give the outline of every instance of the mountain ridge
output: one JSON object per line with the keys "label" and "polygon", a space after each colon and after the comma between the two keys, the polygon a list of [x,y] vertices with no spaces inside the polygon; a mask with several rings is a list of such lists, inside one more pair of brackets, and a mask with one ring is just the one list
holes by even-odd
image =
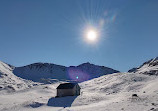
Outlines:
{"label": "mountain ridge", "polygon": [[[41,79],[49,79],[68,80],[73,80],[78,82],[82,82],[105,75],[114,73],[118,73],[119,71],[105,66],[101,66],[90,63],[89,62],[83,63],[77,66],[72,66],[66,67],[68,66],[59,65],[51,63],[46,63],[40,62],[34,63],[27,65],[19,67],[16,67],[12,65],[8,64],[4,62],[1,62],[4,68],[5,65],[3,64],[6,64],[6,68],[5,69],[9,68],[8,71],[12,73],[18,77],[23,78],[21,79],[31,80],[35,82],[41,82]],[[156,58],[147,61],[143,63],[143,64],[136,68],[131,69],[127,72],[136,72],[142,74],[158,75],[158,57],[154,57]]]}
{"label": "mountain ridge", "polygon": [[37,81],[39,82],[41,78],[61,79],[74,80],[81,82],[98,77],[103,75],[115,73],[120,72],[114,69],[103,66],[101,66],[89,63],[90,62],[79,64],[81,65],[75,66],[71,66],[67,67],[62,65],[58,65],[51,63],[45,63],[37,62],[39,63],[35,63],[24,66],[19,67],[15,67],[13,71],[13,73],[19,77],[26,79],[32,80],[37,82]]}

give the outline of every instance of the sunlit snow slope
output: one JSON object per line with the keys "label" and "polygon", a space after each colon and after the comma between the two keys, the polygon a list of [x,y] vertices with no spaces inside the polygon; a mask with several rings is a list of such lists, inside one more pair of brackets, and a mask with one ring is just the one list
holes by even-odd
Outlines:
{"label": "sunlit snow slope", "polygon": [[31,87],[34,83],[30,81],[22,79],[14,75],[12,72],[14,68],[14,67],[5,63],[0,61],[0,91],[5,91],[3,90],[8,91],[13,91],[25,89]]}
{"label": "sunlit snow slope", "polygon": [[130,72],[135,72],[143,74],[154,75],[158,75],[158,57],[155,58],[150,60],[142,64],[140,67],[131,69],[131,70],[128,71]]}
{"label": "sunlit snow slope", "polygon": [[[158,86],[157,88],[158,81],[158,77],[154,75],[150,76],[151,75],[147,75],[135,73],[117,73],[115,74],[105,75],[101,77],[90,80],[79,84],[81,87],[81,95],[76,97],[77,96],[71,96],[59,98],[55,98],[56,94],[56,87],[60,84],[58,83],[46,85],[40,85],[25,91],[9,94],[4,94],[6,95],[0,94],[0,98],[2,102],[3,101],[0,105],[0,111],[123,111],[121,110],[128,111],[157,111],[158,105]],[[136,97],[132,97],[133,93],[139,95]]]}

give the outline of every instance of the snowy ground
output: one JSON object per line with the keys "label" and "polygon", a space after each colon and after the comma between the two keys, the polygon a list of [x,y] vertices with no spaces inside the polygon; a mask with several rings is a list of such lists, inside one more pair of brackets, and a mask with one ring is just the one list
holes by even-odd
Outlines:
{"label": "snowy ground", "polygon": [[[124,111],[158,111],[158,76],[153,76],[135,73],[117,73],[115,74],[107,75],[94,79],[81,83],[80,82],[81,90],[81,95],[77,97],[69,97],[55,98],[56,94],[56,87],[60,84],[58,83],[46,85],[39,85],[24,89],[25,90],[21,90],[10,92],[3,92],[3,94],[0,90],[0,111]],[[132,94],[136,94],[139,96],[137,97],[132,97]]]}

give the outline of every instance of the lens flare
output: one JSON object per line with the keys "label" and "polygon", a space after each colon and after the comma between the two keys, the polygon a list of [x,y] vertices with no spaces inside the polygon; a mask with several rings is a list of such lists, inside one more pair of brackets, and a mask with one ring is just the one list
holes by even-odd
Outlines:
{"label": "lens flare", "polygon": [[88,74],[85,72],[84,72],[78,68],[76,67],[72,67],[68,68],[68,73],[67,71],[69,79],[79,82],[83,82],[84,81],[89,80],[90,76],[89,78],[89,74]]}

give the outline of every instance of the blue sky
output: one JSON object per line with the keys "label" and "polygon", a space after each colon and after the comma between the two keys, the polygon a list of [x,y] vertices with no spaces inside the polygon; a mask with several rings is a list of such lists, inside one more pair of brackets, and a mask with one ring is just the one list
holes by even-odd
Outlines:
{"label": "blue sky", "polygon": [[[16,66],[21,66],[29,64],[36,62],[46,62],[58,64],[67,66],[74,65],[78,65],[85,62],[89,62],[94,64],[107,66],[121,71],[126,71],[131,68],[136,67],[140,65],[147,60],[158,56],[158,0],[13,0],[1,0],[0,3],[0,60]],[[85,31],[88,26],[92,26],[96,28],[99,32],[98,40],[95,44],[93,43],[90,44],[84,40],[85,36]]]}

